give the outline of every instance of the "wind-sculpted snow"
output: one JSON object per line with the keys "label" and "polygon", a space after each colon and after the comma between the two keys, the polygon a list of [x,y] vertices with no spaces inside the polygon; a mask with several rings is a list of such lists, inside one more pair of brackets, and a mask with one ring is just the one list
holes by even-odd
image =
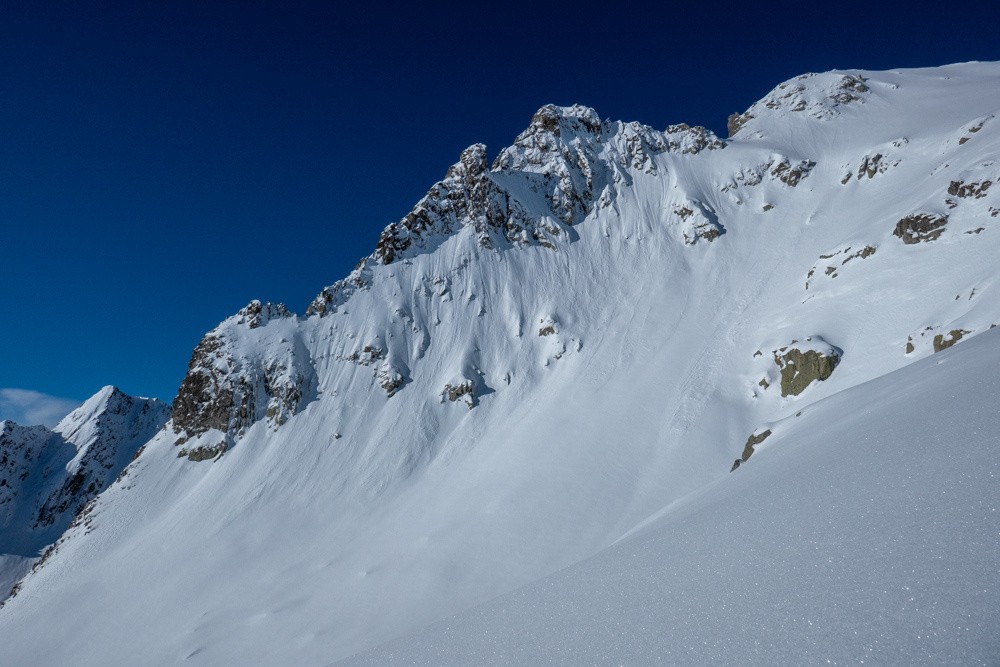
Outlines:
{"label": "wind-sculpted snow", "polygon": [[[928,70],[829,73],[799,79],[750,108],[753,117],[726,143],[702,129],[676,124],[661,132],[641,124],[604,120],[588,107],[543,107],[520,135],[488,164],[488,149],[474,144],[403,220],[389,226],[355,270],[320,293],[300,318],[278,306],[254,303],[204,336],[175,402],[172,423],[150,440],[124,479],[93,500],[0,614],[5,657],[14,662],[323,664],[365,650],[600,554],[653,515],[710,489],[751,489],[751,481],[782,457],[797,422],[831,434],[841,415],[879,403],[839,403],[845,412],[817,409],[919,361],[909,380],[932,383],[939,365],[999,323],[1000,188],[995,186],[1000,148],[1000,65],[968,64]],[[898,441],[870,454],[856,446],[838,466],[875,470],[894,447],[904,459],[911,443]],[[74,643],[37,642],[40,627],[74,627]],[[712,522],[684,526],[714,545],[728,529]],[[835,584],[806,574],[811,599],[837,595]],[[929,419],[957,410],[949,393],[937,391],[938,407],[923,406]],[[792,495],[785,512],[808,521],[810,495]],[[955,643],[980,656],[981,633]],[[766,650],[780,663],[784,651],[794,632]],[[917,522],[900,527],[899,541],[918,538]],[[891,426],[896,416],[887,405],[876,417]],[[788,475],[809,474],[806,464],[789,464]],[[958,579],[980,572],[963,560]],[[831,537],[848,548],[856,532]],[[702,600],[719,597],[707,583]]]}

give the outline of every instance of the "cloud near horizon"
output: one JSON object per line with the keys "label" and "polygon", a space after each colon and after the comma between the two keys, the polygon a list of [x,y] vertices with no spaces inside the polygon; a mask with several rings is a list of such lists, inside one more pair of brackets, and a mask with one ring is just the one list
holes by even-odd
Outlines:
{"label": "cloud near horizon", "polygon": [[24,426],[44,425],[50,428],[54,426],[65,416],[70,412],[81,405],[80,401],[53,396],[31,390],[12,388],[0,388],[0,420],[10,420]]}

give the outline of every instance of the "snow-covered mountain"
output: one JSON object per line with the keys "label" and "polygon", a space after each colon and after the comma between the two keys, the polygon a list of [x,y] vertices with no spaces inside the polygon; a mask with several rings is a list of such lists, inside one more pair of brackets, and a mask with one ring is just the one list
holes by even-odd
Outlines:
{"label": "snow-covered mountain", "polygon": [[108,385],[68,415],[52,431],[42,426],[20,426],[10,421],[0,422],[0,590],[5,598],[13,583],[21,578],[43,549],[54,543],[86,505],[118,478],[140,449],[169,419],[171,407],[155,399],[132,397]]}
{"label": "snow-covered mountain", "polygon": [[[16,662],[279,663],[327,664],[382,644],[583,561],[569,572],[572,599],[610,568],[629,568],[625,551],[642,541],[646,562],[679,569],[665,581],[690,581],[677,595],[659,597],[663,620],[701,595],[705,614],[712,610],[712,577],[695,577],[704,544],[726,565],[753,559],[754,523],[780,517],[784,526],[802,525],[830,464],[856,495],[914,503],[952,521],[951,504],[972,502],[944,472],[942,432],[928,428],[969,398],[939,391],[964,377],[996,398],[996,386],[977,373],[973,350],[994,370],[996,335],[961,348],[1000,321],[996,263],[1000,242],[1000,123],[1000,63],[976,63],[921,70],[829,72],[788,80],[731,122],[728,140],[683,123],[657,128],[601,119],[592,108],[546,106],[490,163],[486,147],[474,144],[406,217],[388,227],[350,275],[321,291],[300,317],[280,305],[252,303],[205,335],[195,350],[166,428],[153,435],[123,481],[101,493],[0,613],[5,655]],[[950,565],[919,552],[920,522],[874,532],[864,518],[830,532],[829,558],[850,559],[860,534],[894,557],[921,561],[908,584],[918,589]],[[939,619],[971,605],[963,584],[1000,564],[995,542],[974,565],[952,560],[956,594],[927,607],[903,606],[882,629],[896,646],[909,619]],[[749,509],[739,530],[718,518],[741,501],[759,506],[767,488],[794,487],[780,513]],[[984,417],[963,473],[987,467],[996,455],[996,422]],[[888,477],[870,470],[922,451],[939,486],[909,484],[902,462]],[[457,641],[504,623],[503,601],[458,621]],[[580,661],[554,652],[566,634],[528,649],[493,652],[516,661]],[[818,657],[787,635],[751,657],[795,662]],[[816,598],[837,593],[837,582],[809,572],[801,549],[786,558]],[[614,655],[712,660],[726,653],[668,651],[669,642]],[[944,658],[985,655],[984,633],[969,630]],[[447,659],[445,636],[435,630],[415,651],[428,662]],[[878,447],[846,446],[840,458],[822,448],[867,430],[877,434]],[[984,581],[973,614],[998,616],[996,583]],[[864,658],[869,642],[837,636],[847,660]],[[803,606],[767,607],[777,623],[791,628]],[[74,627],[66,642],[41,642],[39,627]],[[988,513],[975,528],[977,548],[998,534]],[[473,661],[490,662],[482,641],[467,643]],[[902,410],[886,393],[910,396],[921,410]],[[828,621],[852,613],[846,602],[819,616]],[[553,633],[576,616],[551,614]],[[944,375],[935,359],[963,359]],[[913,652],[909,658],[938,661],[940,654]],[[930,438],[914,451],[911,430]],[[990,484],[976,477],[978,495],[990,495]]]}

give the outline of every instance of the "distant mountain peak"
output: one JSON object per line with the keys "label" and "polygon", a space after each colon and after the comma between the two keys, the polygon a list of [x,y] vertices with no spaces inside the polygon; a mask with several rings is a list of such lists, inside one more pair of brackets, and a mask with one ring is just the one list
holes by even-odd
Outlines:
{"label": "distant mountain peak", "polygon": [[110,385],[102,388],[51,430],[41,426],[23,427],[8,421],[3,422],[0,444],[0,545],[9,553],[31,556],[61,533],[80,509],[90,500],[110,485],[133,458],[141,445],[148,441],[167,422],[170,412],[168,405],[156,399],[133,397]]}

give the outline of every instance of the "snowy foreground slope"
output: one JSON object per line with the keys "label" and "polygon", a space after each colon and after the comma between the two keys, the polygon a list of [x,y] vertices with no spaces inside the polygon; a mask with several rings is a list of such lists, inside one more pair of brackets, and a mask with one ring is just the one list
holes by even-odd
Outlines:
{"label": "snowy foreground slope", "polygon": [[[634,544],[636,593],[666,559],[696,566],[658,581],[683,593],[711,590],[712,572],[696,568],[722,556],[698,546],[725,543],[725,553],[742,558],[777,626],[757,648],[757,659],[821,655],[793,652],[808,599],[829,624],[853,599],[870,611],[882,588],[839,586],[859,569],[824,571],[805,558],[813,531],[790,535],[814,515],[833,522],[818,543],[842,563],[872,524],[858,520],[858,504],[875,499],[892,527],[879,525],[901,566],[929,532],[908,507],[954,516],[925,477],[951,474],[938,456],[953,444],[931,427],[960,409],[958,389],[923,407],[920,450],[901,437],[893,470],[922,484],[899,487],[876,484],[893,444],[864,448],[851,438],[865,425],[880,434],[916,429],[915,415],[870,393],[904,379],[919,402],[966,346],[988,360],[1000,307],[996,258],[1000,253],[1000,64],[970,64],[899,72],[837,72],[794,78],[730,121],[731,138],[723,141],[704,129],[672,124],[663,130],[602,119],[588,107],[542,107],[522,134],[489,163],[486,148],[474,144],[403,220],[389,226],[351,275],[321,291],[302,317],[276,305],[253,302],[203,337],[173,406],[172,420],[63,536],[0,612],[4,659],[22,663],[324,664],[365,651],[575,565],[555,579],[562,601],[604,579]],[[967,559],[957,558],[940,604],[977,615],[935,655],[923,655],[916,637],[907,658],[962,661],[996,652],[981,629],[997,612],[969,589],[999,562],[995,524],[949,520],[955,544],[994,541]],[[677,632],[678,644],[656,643],[630,622],[618,626],[620,655],[640,657],[662,650],[695,663],[720,657],[767,621],[737,606],[716,612],[738,626],[687,654],[708,624]],[[550,604],[531,588],[448,623],[475,661],[516,656],[476,635],[500,605]],[[809,505],[838,495],[829,483],[856,479],[858,491],[842,513]],[[785,561],[795,576],[750,552],[768,554],[766,530],[794,543]],[[449,640],[436,629],[405,645],[430,662]],[[729,561],[719,565],[719,605],[740,589]],[[632,619],[634,596],[615,597],[595,584],[594,596]],[[559,659],[561,640],[537,635],[532,657]],[[865,629],[902,641],[892,609]],[[848,456],[835,457],[813,436],[844,440]],[[649,612],[663,625],[678,617],[667,604]],[[984,419],[977,442],[986,447],[998,429]],[[928,468],[910,472],[912,451],[927,452]],[[836,472],[833,478],[808,477],[810,461]],[[780,511],[766,509],[778,487],[788,496]],[[861,655],[868,634],[836,655]],[[549,612],[553,630],[577,617]],[[988,504],[997,492],[981,482],[979,497]]]}
{"label": "snowy foreground slope", "polygon": [[345,664],[406,665],[733,663],[782,664],[995,664],[1000,652],[1000,581],[997,548],[1000,537],[1000,413],[1000,333],[997,329],[959,347],[825,399],[781,423],[747,469],[672,504],[621,541],[588,560],[413,635],[350,660]]}

